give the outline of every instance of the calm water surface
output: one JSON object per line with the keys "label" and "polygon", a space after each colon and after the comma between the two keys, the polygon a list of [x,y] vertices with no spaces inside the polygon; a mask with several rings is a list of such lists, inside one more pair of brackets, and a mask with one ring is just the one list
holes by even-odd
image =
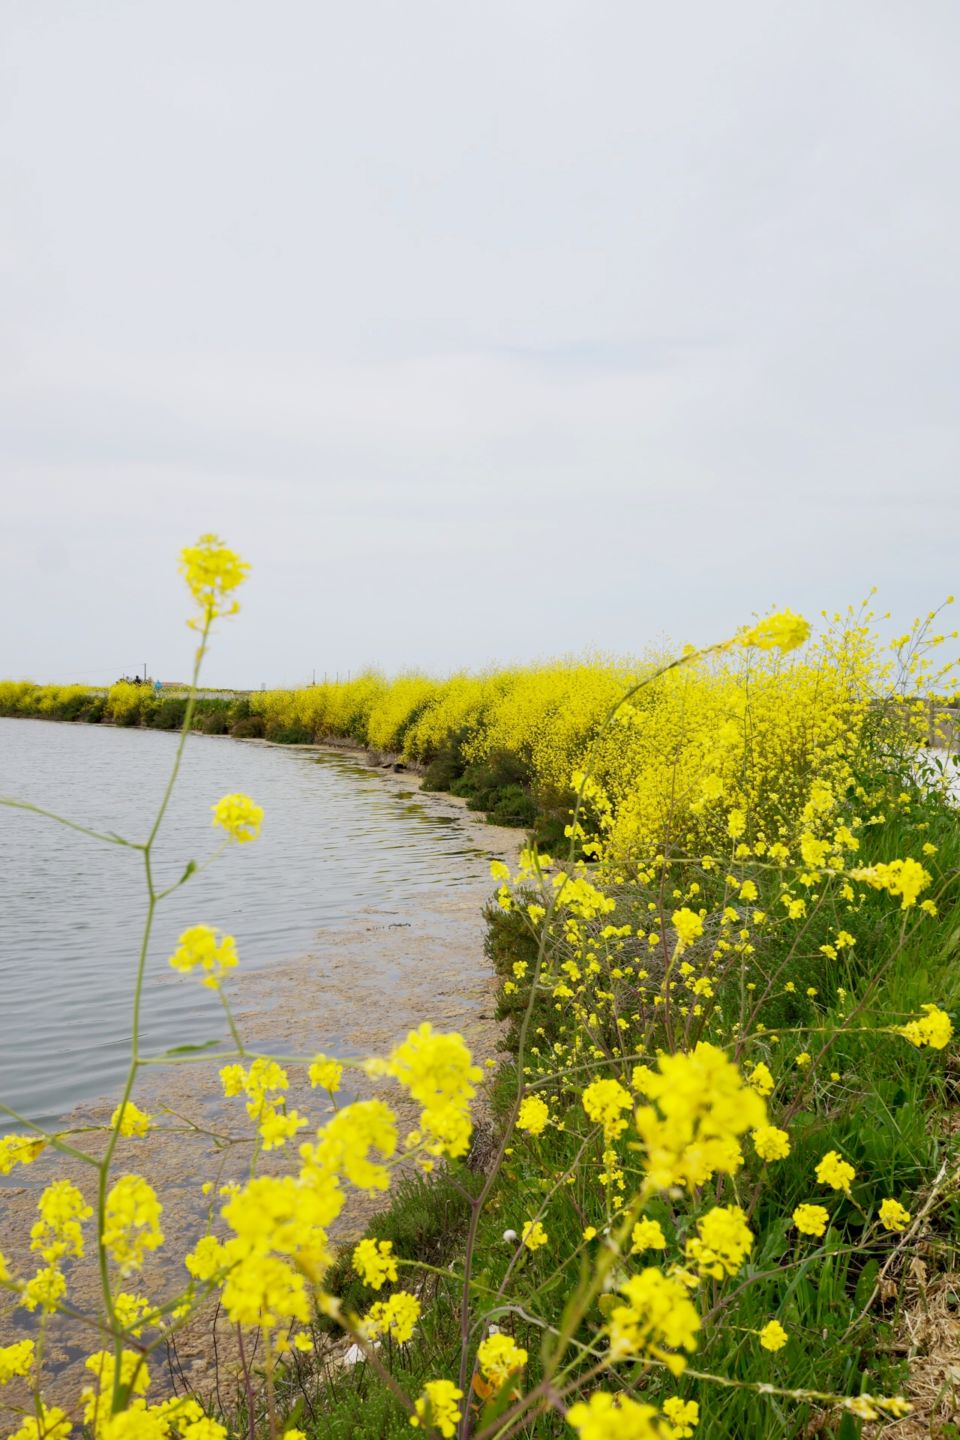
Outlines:
{"label": "calm water surface", "polygon": [[[366,910],[399,911],[423,886],[474,881],[487,865],[456,819],[434,814],[384,784],[379,775],[346,757],[243,744],[216,737],[190,736],[183,771],[155,850],[158,886],[179,878],[187,859],[203,860],[222,833],[211,828],[210,805],[227,791],[250,793],[267,812],[259,842],[235,847],[159,907],[149,956],[143,1042],[145,1052],[219,1036],[223,1028],[217,1001],[194,979],[175,975],[166,962],[182,929],[199,922],[216,925],[236,935],[242,967],[267,966],[299,956],[314,945],[320,932],[353,921]],[[34,1120],[53,1119],[78,1102],[109,1092],[123,1073],[129,1040],[130,999],[144,912],[143,861],[139,853],[101,844],[31,814],[0,807],[0,1100]],[[95,828],[144,840],[169,774],[177,737],[163,733],[0,718],[0,794],[15,795]]]}

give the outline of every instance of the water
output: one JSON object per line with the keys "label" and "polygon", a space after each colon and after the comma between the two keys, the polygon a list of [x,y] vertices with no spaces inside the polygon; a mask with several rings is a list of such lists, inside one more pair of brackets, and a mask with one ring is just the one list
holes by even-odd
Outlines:
{"label": "water", "polygon": [[[312,948],[319,932],[354,921],[363,911],[396,912],[425,886],[475,882],[486,863],[455,818],[435,814],[348,757],[242,744],[215,737],[189,737],[181,777],[155,849],[158,887],[178,879],[188,859],[203,860],[223,834],[211,827],[210,805],[226,792],[247,792],[267,814],[259,842],[237,846],[159,906],[148,960],[143,1052],[221,1036],[224,1027],[217,1000],[192,977],[177,976],[166,963],[180,932],[192,923],[210,923],[235,934],[243,969],[285,962]],[[102,844],[29,813],[0,807],[0,1100],[36,1122],[56,1118],[77,1103],[115,1090],[128,1054],[131,994],[144,912],[143,859],[137,852]],[[177,737],[158,732],[0,718],[0,794],[22,798],[100,830],[144,840],[169,774]]]}

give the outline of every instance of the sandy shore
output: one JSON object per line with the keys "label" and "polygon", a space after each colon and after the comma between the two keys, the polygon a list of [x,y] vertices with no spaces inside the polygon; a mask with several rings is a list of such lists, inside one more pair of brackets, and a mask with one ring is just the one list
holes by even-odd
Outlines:
{"label": "sandy shore", "polygon": [[[243,1039],[250,1047],[287,1055],[312,1055],[319,1051],[344,1056],[382,1054],[423,1020],[464,1033],[479,1064],[496,1054],[497,1039],[491,971],[483,952],[482,908],[493,888],[487,875],[452,887],[440,881],[390,912],[366,908],[349,925],[319,932],[315,947],[293,962],[232,977],[229,992]],[[250,1128],[241,1100],[223,1101],[214,1062],[145,1070],[135,1098],[157,1118],[158,1129],[144,1140],[121,1140],[114,1161],[115,1175],[134,1170],[146,1176],[161,1195],[166,1244],[129,1285],[159,1303],[178,1292],[187,1275],[179,1262],[205,1227],[206,1205],[201,1184],[243,1177],[251,1161]],[[0,1247],[14,1274],[32,1274],[38,1260],[28,1250],[39,1190],[54,1178],[69,1178],[93,1198],[91,1167],[48,1151],[29,1167],[19,1167],[0,1187]],[[94,1329],[58,1315],[48,1324],[48,1397],[73,1412],[85,1375],[82,1358],[101,1346]],[[410,772],[381,771],[382,783],[404,798],[413,792],[430,813],[456,817],[466,842],[493,858],[514,859],[523,832],[488,826],[452,796],[419,793],[419,780]],[[177,1339],[177,1359],[184,1383],[201,1394],[212,1390],[215,1323],[217,1350],[231,1352],[232,1338],[211,1313],[195,1319]],[[94,1256],[89,1255],[68,1270],[70,1303],[84,1313],[97,1313],[99,1286]],[[352,1194],[333,1234],[342,1241],[361,1231],[381,1202]],[[307,1084],[304,1072],[291,1068],[289,1102],[319,1124],[330,1109]],[[117,1096],[80,1105],[63,1120],[63,1130],[107,1124]],[[0,1304],[0,1345],[32,1331],[30,1316]],[[161,1350],[152,1366],[151,1396],[169,1392],[172,1382]],[[350,1096],[375,1093],[366,1081],[347,1072],[344,1085]],[[104,1142],[100,1135],[78,1135],[73,1142],[94,1155]],[[411,1125],[416,1113],[399,1105],[393,1087],[380,1091]],[[265,1169],[280,1173],[288,1163],[282,1150],[266,1157]],[[1,1402],[23,1401],[10,1385]],[[217,1142],[211,1131],[235,1143]]]}

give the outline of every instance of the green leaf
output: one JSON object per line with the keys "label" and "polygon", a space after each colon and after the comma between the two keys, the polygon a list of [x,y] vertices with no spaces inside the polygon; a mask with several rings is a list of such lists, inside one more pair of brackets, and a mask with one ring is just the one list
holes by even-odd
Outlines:
{"label": "green leaf", "polygon": [[858,1311],[863,1309],[869,1303],[880,1267],[877,1259],[870,1259],[862,1270],[857,1283],[855,1293],[855,1303]]}
{"label": "green leaf", "polygon": [[857,1440],[861,1433],[861,1423],[848,1413],[845,1413],[837,1430],[836,1435],[836,1440]]}

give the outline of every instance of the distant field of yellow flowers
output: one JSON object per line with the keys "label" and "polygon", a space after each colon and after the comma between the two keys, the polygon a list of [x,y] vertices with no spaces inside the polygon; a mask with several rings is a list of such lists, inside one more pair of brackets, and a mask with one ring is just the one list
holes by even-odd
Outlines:
{"label": "distant field of yellow flowers", "polygon": [[[630,663],[576,662],[447,678],[362,676],[348,683],[206,701],[194,693],[215,623],[234,614],[247,565],[211,535],[181,554],[197,641],[191,694],[175,698],[123,683],[100,696],[86,687],[0,682],[0,713],[180,729],[169,788],[143,842],[86,830],[91,842],[132,846],[144,859],[144,934],[131,989],[133,1043],[105,1148],[26,1124],[0,1140],[0,1173],[12,1174],[50,1146],[88,1165],[89,1186],[59,1179],[42,1191],[31,1239],[36,1271],[17,1274],[0,1254],[0,1294],[23,1322],[23,1338],[0,1349],[0,1384],[13,1440],[63,1439],[83,1427],[98,1440],[197,1440],[410,1435],[668,1440],[793,1436],[955,1435],[957,1375],[930,1346],[911,1355],[904,1337],[954,1290],[960,1170],[954,1102],[960,850],[949,750],[928,743],[949,734],[928,699],[949,692],[954,671],[937,611],[882,648],[866,606],[820,626],[784,610],[705,647]],[[151,858],[191,728],[290,743],[348,740],[423,767],[425,782],[532,834],[515,868],[494,864],[487,940],[504,1028],[504,1064],[486,1081],[461,1037],[422,1024],[381,1057],[273,1056],[248,1049],[228,999],[244,940],[196,919],[169,958],[172,969],[220,997],[227,1041],[214,1052],[143,1055],[139,1041],[144,972],[156,909],[193,874],[163,888]],[[146,1177],[117,1163],[156,1120],[136,1103],[144,1062],[192,1065],[199,1109],[212,1086],[247,1112],[250,1178],[203,1199],[208,1228],[160,1294],[143,1294],[137,1273],[165,1241],[162,1206]],[[198,1309],[215,1301],[238,1329],[243,1379],[210,1414],[190,1395],[151,1396],[151,1368]],[[44,1326],[55,1311],[73,1316],[91,1378],[72,1408],[45,1403]],[[294,1068],[336,1101],[354,1068],[415,1102],[418,1123],[403,1128],[388,1097],[346,1102],[321,1126],[285,1102]],[[222,845],[255,843],[265,816],[253,797],[228,793],[211,810]],[[383,1196],[384,1211],[347,1255],[330,1238],[350,1189]],[[98,1254],[101,1292],[97,1313],[73,1312],[69,1268],[88,1246]],[[261,1155],[290,1155],[286,1172],[262,1174]]]}

